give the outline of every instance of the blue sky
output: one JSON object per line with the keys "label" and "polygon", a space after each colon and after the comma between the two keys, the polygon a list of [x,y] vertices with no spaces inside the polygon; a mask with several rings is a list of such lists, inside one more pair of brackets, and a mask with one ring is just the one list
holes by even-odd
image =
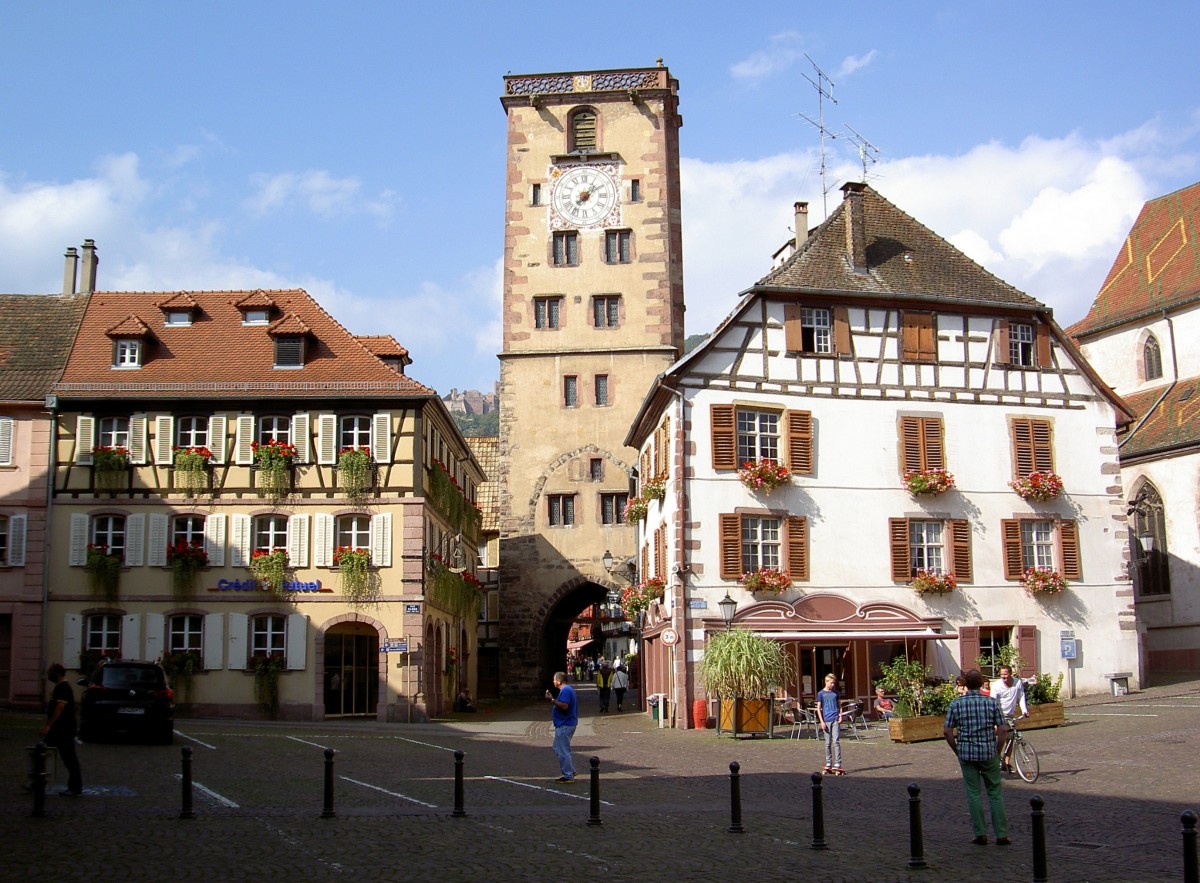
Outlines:
{"label": "blue sky", "polygon": [[[1200,180],[1200,67],[1194,58],[1200,3],[1187,2],[826,2],[576,4],[235,2],[6,3],[0,17],[0,292],[60,291],[63,251],[93,237],[100,252],[100,288],[126,291],[303,286],[355,334],[392,333],[413,355],[412,376],[438,389],[490,388],[497,376],[506,122],[499,100],[503,74],[650,66],[661,56],[681,85],[685,289],[688,334],[708,332],[769,267],[772,252],[791,236],[792,202],[809,200],[813,225],[823,217],[816,130],[799,115],[818,116],[809,55],[835,83],[824,121],[835,134],[853,128],[881,150],[866,179],[881,193],[1002,278],[1053,307],[1063,326],[1082,318],[1143,201]],[[863,176],[854,147],[844,135],[827,143],[831,211],[844,181]]]}

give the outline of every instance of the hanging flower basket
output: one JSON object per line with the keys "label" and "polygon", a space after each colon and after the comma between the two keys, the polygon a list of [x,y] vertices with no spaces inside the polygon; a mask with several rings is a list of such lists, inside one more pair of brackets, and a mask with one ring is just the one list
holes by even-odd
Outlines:
{"label": "hanging flower basket", "polygon": [[1021,582],[1027,593],[1034,596],[1062,594],[1069,585],[1068,581],[1056,571],[1047,567],[1030,567],[1024,571]]}
{"label": "hanging flower basket", "polygon": [[122,482],[122,478],[128,474],[129,462],[129,450],[122,446],[107,446],[101,445],[93,448],[92,452],[96,483],[97,488],[109,490],[119,488]]}
{"label": "hanging flower basket", "polygon": [[624,512],[625,521],[630,523],[644,520],[647,516],[648,512],[648,503],[646,499],[639,497],[633,497],[627,503]]}
{"label": "hanging flower basket", "polygon": [[194,672],[203,670],[202,654],[196,650],[183,650],[181,651],[169,651],[163,654],[160,662],[172,687],[182,694],[184,702],[191,702],[193,679]]}
{"label": "hanging flower basket", "polygon": [[457,666],[457,654],[454,648],[447,648],[445,652],[444,667],[444,673],[448,678],[452,677]]}
{"label": "hanging flower basket", "polygon": [[781,594],[792,587],[793,583],[789,573],[779,568],[761,568],[743,573],[739,581],[748,591]]}
{"label": "hanging flower basket", "polygon": [[253,442],[251,446],[254,460],[259,470],[259,487],[264,495],[276,502],[285,498],[291,490],[291,465],[296,455],[296,448],[290,443],[272,440],[262,443]]}
{"label": "hanging flower basket", "polygon": [[86,558],[84,568],[88,575],[89,586],[94,593],[101,596],[108,605],[116,604],[119,597],[119,582],[122,564],[122,556],[115,554],[111,554],[106,545],[95,545],[89,544],[86,549]]}
{"label": "hanging flower basket", "polygon": [[911,584],[911,588],[919,594],[945,594],[954,590],[957,586],[956,576],[952,573],[942,573],[935,571],[918,570],[916,575]]}
{"label": "hanging flower basket", "polygon": [[271,720],[277,717],[280,705],[279,684],[279,672],[286,667],[286,661],[283,655],[260,653],[251,657],[250,666],[255,676],[255,694],[256,700]]}
{"label": "hanging flower basket", "polygon": [[253,577],[262,584],[264,589],[278,598],[286,598],[288,593],[285,587],[291,576],[287,551],[281,548],[277,548],[269,552],[265,550],[256,550],[252,552],[249,568]]}
{"label": "hanging flower basket", "polygon": [[172,589],[177,598],[184,599],[190,597],[194,587],[196,573],[208,564],[208,555],[201,540],[186,541],[180,540],[167,549],[167,562],[172,572]]}
{"label": "hanging flower basket", "polygon": [[643,497],[647,502],[651,499],[657,499],[661,501],[665,496],[666,484],[667,486],[668,473],[664,471],[642,482]]}
{"label": "hanging flower basket", "polygon": [[338,478],[339,486],[348,499],[355,503],[360,503],[365,499],[373,483],[373,466],[369,447],[351,447],[341,449],[338,460]]}
{"label": "hanging flower basket", "polygon": [[652,577],[641,582],[627,586],[621,593],[621,604],[626,617],[631,620],[635,618],[637,614],[647,610],[653,601],[663,596],[665,589],[665,580],[658,577]]}
{"label": "hanging flower basket", "polygon": [[738,476],[743,485],[752,491],[768,494],[778,487],[790,483],[791,475],[787,467],[770,458],[753,461],[746,461],[738,471]]}
{"label": "hanging flower basket", "polygon": [[1034,471],[1009,483],[1018,495],[1027,500],[1039,502],[1045,502],[1057,498],[1063,490],[1063,483],[1061,478],[1053,472],[1044,472]]}
{"label": "hanging flower basket", "polygon": [[175,486],[191,494],[208,488],[208,466],[213,456],[211,450],[203,446],[194,447],[175,447],[173,451],[173,461],[175,472]]}
{"label": "hanging flower basket", "polygon": [[333,563],[338,569],[343,594],[350,607],[361,607],[373,602],[377,602],[379,597],[379,578],[370,570],[370,554],[367,549],[342,546],[335,549],[333,555]]}
{"label": "hanging flower basket", "polygon": [[924,495],[935,496],[952,489],[956,486],[954,476],[944,469],[923,470],[909,471],[904,476],[904,482],[907,489],[912,495]]}

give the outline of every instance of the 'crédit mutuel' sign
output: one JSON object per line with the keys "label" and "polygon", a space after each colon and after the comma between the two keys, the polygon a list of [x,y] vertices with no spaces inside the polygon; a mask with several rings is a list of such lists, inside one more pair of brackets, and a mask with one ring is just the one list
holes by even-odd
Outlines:
{"label": "'cr\u00e9dit mutuel' sign", "polygon": [[[208,591],[219,592],[249,592],[268,591],[267,587],[259,581],[254,579],[236,580],[220,579],[215,587],[210,587]],[[332,592],[333,588],[323,587],[319,581],[308,581],[290,580],[283,583],[282,588],[284,592],[309,593]]]}

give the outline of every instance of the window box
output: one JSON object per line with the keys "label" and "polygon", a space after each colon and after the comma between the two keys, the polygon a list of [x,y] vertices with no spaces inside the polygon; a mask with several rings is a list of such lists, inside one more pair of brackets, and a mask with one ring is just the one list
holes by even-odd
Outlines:
{"label": "window box", "polygon": [[1010,482],[1010,486],[1018,495],[1027,500],[1037,502],[1046,502],[1056,498],[1063,492],[1063,483],[1061,478],[1053,472],[1045,471],[1032,471],[1026,475]]}
{"label": "window box", "polygon": [[738,470],[738,476],[743,485],[752,491],[769,494],[778,487],[790,483],[791,475],[787,467],[773,459],[765,458],[754,461],[743,462],[742,468]]}
{"label": "window box", "polygon": [[652,577],[641,582],[627,586],[621,593],[621,605],[626,617],[631,620],[635,619],[638,614],[647,610],[652,602],[662,597],[665,590],[665,581],[658,577]]}
{"label": "window box", "polygon": [[907,491],[916,496],[924,495],[935,496],[952,489],[956,486],[954,476],[944,469],[926,469],[907,472],[904,476],[904,481]]}
{"label": "window box", "polygon": [[290,467],[297,454],[294,445],[284,441],[271,440],[260,443],[254,441],[251,446],[254,460],[259,470],[260,484],[263,493],[276,503],[286,497],[291,489],[291,478]]}
{"label": "window box", "polygon": [[663,500],[665,496],[665,492],[668,478],[667,473],[663,471],[644,481],[642,487],[644,499],[648,502],[651,499]]}
{"label": "window box", "polygon": [[123,446],[98,445],[93,448],[92,454],[97,487],[104,489],[117,489],[120,485],[121,477],[127,474],[130,460],[129,450]]}
{"label": "window box", "polygon": [[626,522],[635,522],[644,520],[648,513],[648,501],[640,497],[634,497],[627,502],[624,512],[624,518]]}
{"label": "window box", "polygon": [[369,447],[342,447],[338,460],[338,484],[351,502],[360,503],[365,499],[374,481],[372,460]]}
{"label": "window box", "polygon": [[88,575],[88,583],[93,592],[101,596],[107,604],[112,605],[116,603],[119,597],[119,582],[123,558],[118,554],[111,554],[106,545],[89,544],[86,549],[86,560],[84,568]]}
{"label": "window box", "polygon": [[343,594],[349,606],[357,608],[378,600],[379,594],[379,580],[376,574],[372,572],[370,565],[370,553],[367,549],[347,546],[338,546],[333,553],[333,564],[338,568]]}
{"label": "window box", "polygon": [[175,447],[173,451],[173,461],[175,472],[175,486],[193,494],[206,488],[208,484],[208,478],[207,467],[212,458],[212,453],[206,446],[190,446],[186,447]]}
{"label": "window box", "polygon": [[271,551],[259,549],[252,552],[249,568],[251,573],[263,586],[265,590],[278,598],[286,598],[288,594],[284,586],[291,578],[288,554],[285,549],[276,548]]}
{"label": "window box", "polygon": [[789,572],[776,568],[766,567],[757,569],[743,573],[739,581],[747,590],[753,593],[782,594],[794,585]]}
{"label": "window box", "polygon": [[945,594],[954,590],[957,586],[957,580],[953,573],[943,573],[918,570],[911,584],[911,588],[920,595],[933,594]]}
{"label": "window box", "polygon": [[172,571],[172,589],[178,599],[186,599],[190,597],[194,587],[196,573],[208,564],[208,555],[201,540],[185,541],[181,539],[167,548],[166,559]]}
{"label": "window box", "polygon": [[1032,596],[1053,595],[1061,594],[1069,585],[1068,581],[1055,570],[1044,567],[1030,567],[1025,570],[1021,580],[1023,588]]}

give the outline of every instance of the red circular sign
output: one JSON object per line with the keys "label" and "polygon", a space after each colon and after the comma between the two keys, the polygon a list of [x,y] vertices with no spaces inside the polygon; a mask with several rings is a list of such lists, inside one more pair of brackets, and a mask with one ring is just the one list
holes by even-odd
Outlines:
{"label": "red circular sign", "polygon": [[666,628],[661,634],[663,644],[667,646],[671,646],[677,643],[678,639],[678,634],[676,630],[672,628]]}

